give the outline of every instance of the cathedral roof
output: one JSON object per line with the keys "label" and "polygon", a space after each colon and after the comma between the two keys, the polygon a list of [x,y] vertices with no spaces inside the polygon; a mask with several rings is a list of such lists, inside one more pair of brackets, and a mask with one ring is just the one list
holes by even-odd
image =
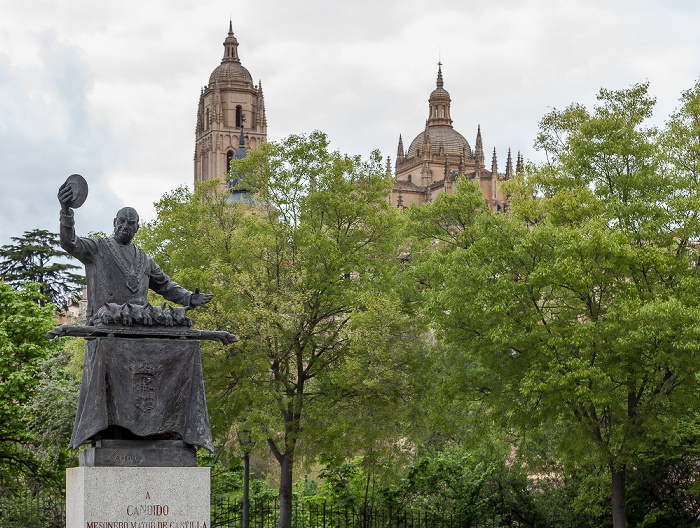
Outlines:
{"label": "cathedral roof", "polygon": [[238,42],[233,33],[232,28],[232,23],[230,23],[228,35],[223,44],[225,49],[224,56],[221,63],[212,73],[209,80],[209,85],[213,85],[216,82],[224,84],[232,83],[244,83],[253,86],[252,76],[246,68],[241,65],[237,50]]}
{"label": "cathedral roof", "polygon": [[239,63],[229,62],[224,62],[213,71],[209,80],[209,84],[212,85],[216,82],[223,83],[235,82],[244,83],[252,85],[253,83],[251,75],[248,70]]}
{"label": "cathedral roof", "polygon": [[439,155],[440,147],[443,146],[446,154],[451,155],[457,155],[457,160],[466,146],[467,153],[471,153],[470,146],[465,138],[451,126],[447,125],[434,125],[428,127],[422,132],[417,135],[410,145],[408,150],[407,157],[415,156],[418,149],[422,149],[423,144],[425,140],[425,133],[428,132],[429,136],[431,153]]}

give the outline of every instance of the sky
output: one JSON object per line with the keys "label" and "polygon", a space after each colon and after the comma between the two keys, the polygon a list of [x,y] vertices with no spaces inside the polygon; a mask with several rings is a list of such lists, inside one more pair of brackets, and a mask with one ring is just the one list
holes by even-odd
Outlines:
{"label": "sky", "polygon": [[508,148],[535,163],[544,157],[532,148],[540,120],[547,112],[576,102],[592,107],[599,89],[622,89],[647,80],[657,103],[653,122],[661,127],[682,93],[700,80],[700,4],[694,0],[373,0],[260,0],[256,1],[128,0],[107,3],[90,0],[0,0],[0,246],[34,228],[58,231],[57,189],[71,173],[83,174],[91,188],[86,202],[76,213],[77,233],[111,232],[114,215],[123,205],[137,208],[144,222],[155,218],[154,202],[179,185],[192,186],[196,112],[200,90],[223,57],[223,43],[231,20],[242,63],[263,86],[268,124],[268,141],[320,129],[328,134],[333,149],[366,157],[375,149],[395,160],[400,133],[406,146],[423,130],[440,60],[446,89],[450,93],[453,125],[473,146],[479,125],[488,162],[495,147],[500,171],[504,170]]}

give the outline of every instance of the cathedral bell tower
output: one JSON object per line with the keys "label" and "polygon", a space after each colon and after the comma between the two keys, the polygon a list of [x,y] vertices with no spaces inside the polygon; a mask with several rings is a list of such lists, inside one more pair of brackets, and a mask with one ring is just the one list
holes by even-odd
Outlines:
{"label": "cathedral bell tower", "polygon": [[267,125],[261,81],[255,87],[250,73],[241,63],[238,53],[238,42],[233,33],[231,22],[229,32],[223,43],[224,55],[221,63],[211,74],[208,85],[202,88],[199,100],[196,125],[196,139],[194,159],[194,183],[218,178],[225,184],[231,160],[239,148],[241,130],[246,149],[254,149],[267,139]]}

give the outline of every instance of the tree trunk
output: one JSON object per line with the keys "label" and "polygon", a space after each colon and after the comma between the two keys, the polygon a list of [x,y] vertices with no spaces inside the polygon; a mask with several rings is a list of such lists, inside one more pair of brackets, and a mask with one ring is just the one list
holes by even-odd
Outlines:
{"label": "tree trunk", "polygon": [[611,464],[610,468],[612,477],[612,505],[613,527],[616,528],[627,528],[626,514],[625,491],[625,468],[616,468]]}
{"label": "tree trunk", "polygon": [[288,452],[283,455],[280,461],[280,479],[279,496],[280,512],[278,528],[291,528],[292,524],[292,506],[293,462],[293,455]]}

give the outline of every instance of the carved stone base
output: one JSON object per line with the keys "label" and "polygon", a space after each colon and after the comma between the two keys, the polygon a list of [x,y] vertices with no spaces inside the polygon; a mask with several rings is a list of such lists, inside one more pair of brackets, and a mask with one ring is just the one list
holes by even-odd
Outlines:
{"label": "carved stone base", "polygon": [[79,452],[79,460],[80,466],[89,467],[197,467],[195,448],[177,440],[114,440],[104,439],[96,442],[93,446]]}
{"label": "carved stone base", "polygon": [[80,467],[66,469],[66,528],[210,528],[210,468],[172,467]]}

